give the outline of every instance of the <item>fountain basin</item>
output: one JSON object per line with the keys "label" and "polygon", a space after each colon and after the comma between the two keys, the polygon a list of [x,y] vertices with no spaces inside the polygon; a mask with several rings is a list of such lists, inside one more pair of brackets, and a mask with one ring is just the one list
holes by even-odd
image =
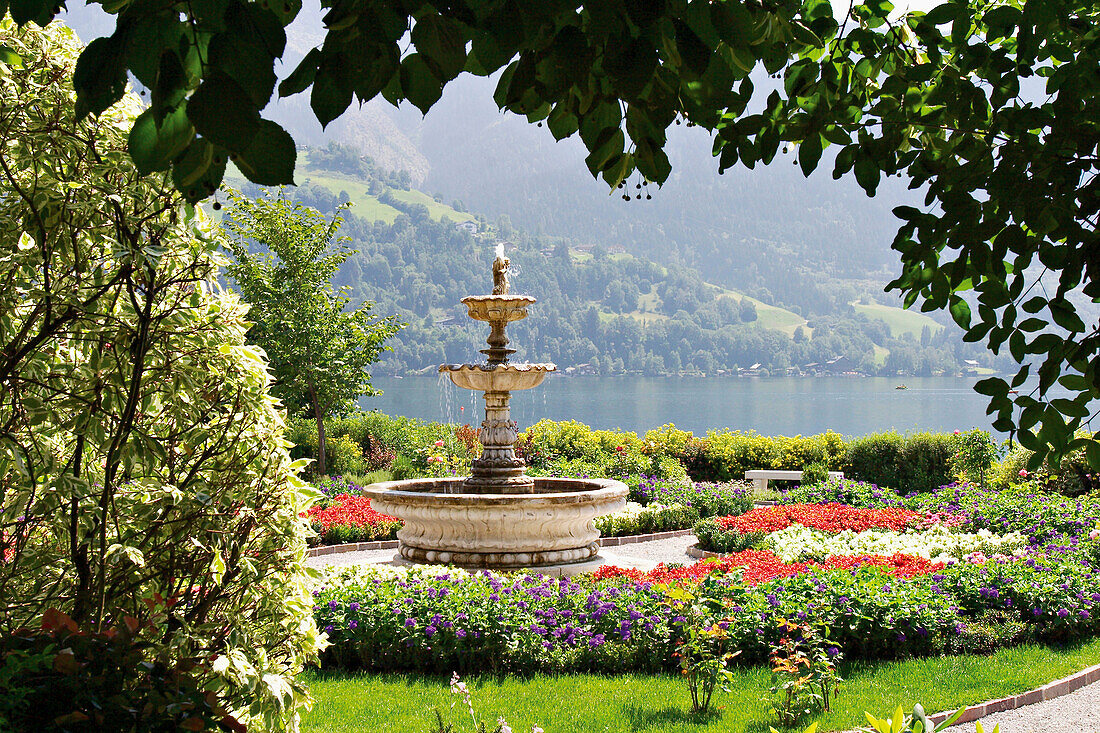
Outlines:
{"label": "fountain basin", "polygon": [[504,323],[517,321],[526,318],[528,306],[537,302],[535,297],[522,295],[482,295],[462,297],[461,302],[468,307],[468,316],[472,319],[485,322],[499,322]]}
{"label": "fountain basin", "polygon": [[373,509],[405,521],[398,533],[400,558],[416,563],[447,564],[470,568],[512,569],[588,562],[597,555],[599,534],[593,518],[626,508],[627,487],[622,482],[608,479],[534,478],[534,494],[480,494],[462,493],[464,477],[419,479],[372,484],[364,489]]}
{"label": "fountain basin", "polygon": [[444,364],[439,367],[439,371],[446,374],[453,383],[461,388],[489,392],[514,391],[532,388],[541,384],[547,373],[556,371],[556,365],[549,363],[544,364],[513,364],[491,365],[469,364]]}

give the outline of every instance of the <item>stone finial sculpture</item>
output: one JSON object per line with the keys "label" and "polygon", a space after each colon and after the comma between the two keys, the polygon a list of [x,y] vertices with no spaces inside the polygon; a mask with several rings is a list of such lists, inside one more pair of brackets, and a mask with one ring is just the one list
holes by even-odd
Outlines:
{"label": "stone finial sculpture", "polygon": [[494,261],[492,269],[494,285],[492,295],[507,295],[509,291],[508,271],[510,264],[510,259],[500,253]]}

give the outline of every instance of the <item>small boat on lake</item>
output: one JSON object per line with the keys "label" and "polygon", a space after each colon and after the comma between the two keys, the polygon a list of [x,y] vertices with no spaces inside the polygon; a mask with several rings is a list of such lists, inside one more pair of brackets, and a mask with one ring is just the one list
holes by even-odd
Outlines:
{"label": "small boat on lake", "polygon": [[894,388],[897,390],[906,390],[908,389],[907,385],[901,384],[902,385],[898,385]]}

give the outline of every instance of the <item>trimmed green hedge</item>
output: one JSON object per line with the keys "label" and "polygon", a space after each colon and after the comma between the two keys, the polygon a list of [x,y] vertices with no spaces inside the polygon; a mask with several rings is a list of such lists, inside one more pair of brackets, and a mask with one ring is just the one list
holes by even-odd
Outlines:
{"label": "trimmed green hedge", "polygon": [[[517,447],[533,474],[622,478],[653,477],[678,482],[724,482],[743,479],[747,469],[802,470],[808,466],[843,471],[846,477],[896,489],[899,493],[926,492],[961,478],[998,486],[1015,481],[1030,454],[1017,450],[999,464],[992,463],[999,450],[991,437],[981,431],[956,434],[925,432],[906,434],[888,432],[847,439],[834,431],[808,436],[765,436],[749,431],[710,431],[701,438],[668,424],[639,436],[634,433],[592,429],[580,422],[541,420],[521,434]],[[429,455],[445,455],[447,469],[461,472],[478,452],[475,429],[368,412],[327,420],[330,475],[362,474],[386,468],[398,479],[430,475]],[[1082,460],[1073,458],[1055,472],[1044,469],[1044,486],[1071,496],[1086,492],[1097,484]],[[311,420],[292,421],[288,430],[295,457],[316,457],[316,432]]]}

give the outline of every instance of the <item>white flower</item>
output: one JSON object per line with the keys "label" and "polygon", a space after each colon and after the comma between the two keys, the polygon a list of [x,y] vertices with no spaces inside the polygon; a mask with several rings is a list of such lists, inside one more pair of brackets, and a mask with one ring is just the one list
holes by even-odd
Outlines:
{"label": "white flower", "polygon": [[512,733],[512,730],[504,718],[502,716],[498,718],[498,724],[500,733]]}
{"label": "white flower", "polygon": [[904,533],[873,529],[858,533],[847,530],[832,534],[795,524],[771,534],[762,542],[763,548],[772,551],[786,563],[812,559],[822,560],[830,556],[870,554],[891,555],[898,552],[939,562],[946,562],[959,559],[973,553],[994,554],[1006,554],[1024,546],[1027,542],[1022,534],[1015,533],[999,536],[987,530],[976,533],[954,532],[944,525],[936,525],[926,530]]}

